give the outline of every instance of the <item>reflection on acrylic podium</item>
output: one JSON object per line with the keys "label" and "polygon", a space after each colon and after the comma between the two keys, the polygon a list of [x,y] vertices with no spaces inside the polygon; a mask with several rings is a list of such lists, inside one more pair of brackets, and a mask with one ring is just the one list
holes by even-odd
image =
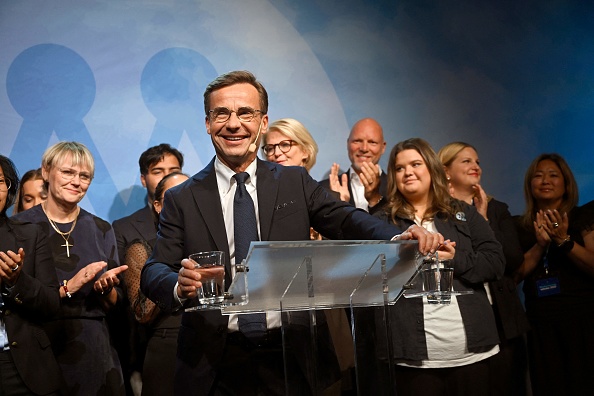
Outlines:
{"label": "reflection on acrylic podium", "polygon": [[[283,348],[286,356],[289,348],[307,358],[305,367],[301,367],[310,385],[312,394],[321,395],[328,386],[327,369],[324,364],[324,357],[328,350],[324,336],[328,332],[322,326],[324,316],[319,313],[329,309],[343,309],[350,321],[353,347],[357,394],[392,395],[393,391],[390,326],[387,311],[406,290],[411,288],[420,271],[421,261],[417,256],[417,243],[413,241],[326,241],[297,241],[253,242],[245,262],[233,269],[233,281],[227,292],[224,304],[218,308],[225,314],[239,314],[270,311],[280,311],[282,323]],[[291,377],[295,372],[286,368],[287,385],[291,383]],[[296,394],[288,385],[286,395]],[[294,350],[296,344],[301,346],[298,352]],[[418,291],[408,290],[418,295]]]}

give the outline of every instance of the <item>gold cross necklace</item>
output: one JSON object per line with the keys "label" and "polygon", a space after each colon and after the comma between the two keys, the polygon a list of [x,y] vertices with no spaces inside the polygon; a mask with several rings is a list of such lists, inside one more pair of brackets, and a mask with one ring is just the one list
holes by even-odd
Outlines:
{"label": "gold cross necklace", "polygon": [[50,218],[46,210],[47,202],[43,203],[42,208],[47,217],[50,224],[55,231],[60,235],[61,235],[65,242],[66,243],[59,246],[66,247],[67,257],[70,257],[70,253],[69,248],[75,245],[69,243],[69,238],[75,227],[77,222],[78,214],[81,208],[77,207],[77,213],[72,225],[68,232],[62,232],[57,226],[56,222]]}

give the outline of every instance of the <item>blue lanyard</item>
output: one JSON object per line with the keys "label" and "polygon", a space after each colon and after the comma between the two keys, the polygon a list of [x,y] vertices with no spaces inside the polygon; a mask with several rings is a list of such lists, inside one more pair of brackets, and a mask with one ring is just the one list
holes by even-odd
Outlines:
{"label": "blue lanyard", "polygon": [[543,263],[543,266],[545,270],[545,274],[549,275],[548,274],[549,272],[549,268],[548,255],[550,243],[546,248],[545,253],[542,259]]}

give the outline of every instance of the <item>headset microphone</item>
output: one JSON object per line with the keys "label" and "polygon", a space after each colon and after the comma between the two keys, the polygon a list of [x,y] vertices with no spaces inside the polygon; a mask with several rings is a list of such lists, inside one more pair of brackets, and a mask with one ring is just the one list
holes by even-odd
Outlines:
{"label": "headset microphone", "polygon": [[260,135],[262,123],[262,121],[261,119],[259,126],[258,132],[256,137],[254,141],[250,144],[248,148],[248,152],[253,153],[257,151],[257,147],[256,142],[257,142]]}

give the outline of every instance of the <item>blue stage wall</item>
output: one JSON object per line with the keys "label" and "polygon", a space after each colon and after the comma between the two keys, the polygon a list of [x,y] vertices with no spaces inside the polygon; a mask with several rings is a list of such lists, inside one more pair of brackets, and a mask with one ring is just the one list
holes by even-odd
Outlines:
{"label": "blue stage wall", "polygon": [[[594,115],[594,32],[593,5],[561,1],[492,2],[376,1],[244,1],[14,0],[0,2],[0,153],[11,156],[22,172],[39,166],[41,154],[50,145],[62,139],[84,142],[93,152],[97,165],[96,176],[81,206],[110,221],[130,213],[143,205],[144,191],[140,185],[137,161],[142,150],[164,141],[178,147],[186,157],[185,172],[196,173],[215,155],[204,127],[202,96],[205,85],[220,73],[238,69],[251,70],[262,80],[270,93],[270,120],[291,116],[303,122],[317,139],[321,153],[311,175],[323,179],[333,161],[347,167],[346,138],[351,125],[362,117],[374,117],[383,125],[389,148],[402,139],[417,136],[429,140],[436,150],[452,140],[466,140],[478,148],[484,171],[484,186],[488,193],[510,204],[513,214],[523,211],[522,183],[524,171],[532,159],[541,152],[558,152],[566,157],[578,177],[582,203],[594,199],[592,155]],[[386,167],[387,153],[381,163]]]}

